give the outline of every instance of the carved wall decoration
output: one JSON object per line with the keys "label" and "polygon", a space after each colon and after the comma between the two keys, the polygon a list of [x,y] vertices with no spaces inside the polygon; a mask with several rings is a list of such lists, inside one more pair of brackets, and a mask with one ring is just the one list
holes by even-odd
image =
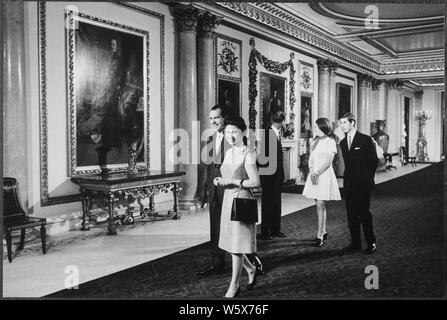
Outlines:
{"label": "carved wall decoration", "polygon": [[216,56],[217,70],[217,76],[225,78],[241,79],[242,57],[242,41],[222,35],[218,34],[215,39]]}
{"label": "carved wall decoration", "polygon": [[309,92],[313,92],[313,87],[314,75],[313,77],[314,70],[312,65],[308,65],[302,62],[301,63],[300,77],[301,85],[301,90],[304,91]]}

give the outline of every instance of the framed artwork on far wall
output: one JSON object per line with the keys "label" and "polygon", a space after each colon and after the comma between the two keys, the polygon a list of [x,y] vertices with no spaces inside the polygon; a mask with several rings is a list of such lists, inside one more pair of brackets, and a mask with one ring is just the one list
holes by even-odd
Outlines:
{"label": "framed artwork on far wall", "polygon": [[219,78],[217,86],[218,95],[218,104],[224,108],[227,115],[241,116],[241,111],[240,102],[241,98],[240,82],[223,79]]}
{"label": "framed artwork on far wall", "polygon": [[279,76],[261,72],[260,75],[260,92],[261,114],[261,128],[266,129],[270,127],[272,119],[274,113],[279,110],[286,113],[286,109],[285,105],[286,101],[286,78]]}
{"label": "framed artwork on far wall", "polygon": [[69,176],[105,171],[123,171],[127,169],[128,154],[127,141],[132,139],[138,141],[137,167],[144,168],[149,167],[149,102],[149,32],[86,15],[79,12],[67,11],[66,13],[70,26],[67,30],[67,57],[69,124]]}

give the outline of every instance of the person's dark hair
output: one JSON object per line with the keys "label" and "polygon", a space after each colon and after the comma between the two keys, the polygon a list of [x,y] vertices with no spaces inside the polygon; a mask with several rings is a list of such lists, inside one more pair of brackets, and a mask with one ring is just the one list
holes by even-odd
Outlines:
{"label": "person's dark hair", "polygon": [[316,120],[316,124],[317,124],[319,129],[327,136],[333,139],[335,139],[335,135],[333,132],[331,123],[329,119],[327,118],[319,118]]}
{"label": "person's dark hair", "polygon": [[348,112],[344,114],[340,119],[345,118],[351,123],[355,122],[354,123],[354,125],[356,124],[356,120],[354,115],[352,113]]}
{"label": "person's dark hair", "polygon": [[285,116],[284,112],[280,111],[276,111],[273,116],[272,121],[275,123],[281,123],[285,120]]}
{"label": "person's dark hair", "polygon": [[[224,126],[231,125],[235,126],[240,129],[243,133],[246,131],[247,127],[243,118],[238,116],[234,116],[230,115],[231,116],[226,116],[224,120]],[[246,136],[243,136],[243,141],[244,145],[247,145],[247,140]]]}
{"label": "person's dark hair", "polygon": [[224,108],[218,104],[214,105],[210,110],[210,111],[214,111],[219,109],[220,111],[220,113],[221,117],[225,118],[226,117],[226,113]]}

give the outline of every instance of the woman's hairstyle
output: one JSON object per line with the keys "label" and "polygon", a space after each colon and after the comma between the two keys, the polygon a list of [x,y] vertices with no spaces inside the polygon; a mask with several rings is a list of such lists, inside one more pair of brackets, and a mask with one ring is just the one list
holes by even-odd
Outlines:
{"label": "woman's hairstyle", "polygon": [[318,127],[324,134],[333,139],[335,139],[335,135],[333,132],[331,123],[329,119],[327,118],[318,118],[316,121],[316,125],[317,123]]}
{"label": "woman's hairstyle", "polygon": [[[247,128],[247,127],[243,118],[238,116],[226,116],[224,120],[224,126],[232,125],[237,127],[238,128],[243,132],[245,132]],[[247,139],[244,135],[243,137],[243,142],[246,146],[247,144]]]}

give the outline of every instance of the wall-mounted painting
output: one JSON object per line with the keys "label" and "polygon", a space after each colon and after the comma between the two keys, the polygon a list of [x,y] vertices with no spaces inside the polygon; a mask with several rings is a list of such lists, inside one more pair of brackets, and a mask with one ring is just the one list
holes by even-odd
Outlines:
{"label": "wall-mounted painting", "polygon": [[240,91],[240,82],[223,79],[218,79],[218,104],[224,108],[227,115],[241,116],[240,99],[241,92]]}
{"label": "wall-mounted painting", "polygon": [[224,35],[217,34],[215,38],[216,62],[217,76],[224,78],[241,79],[242,57],[241,59],[242,42],[236,39],[228,37]]}
{"label": "wall-mounted painting", "polygon": [[67,66],[69,79],[68,86],[70,160],[69,175],[73,175],[98,172],[102,170],[119,171],[126,169],[128,158],[127,143],[129,139],[138,140],[138,154],[137,161],[139,167],[148,167],[149,151],[148,109],[149,87],[149,32],[89,16],[81,13],[66,12],[71,25],[67,30]]}
{"label": "wall-mounted painting", "polygon": [[348,112],[353,112],[351,111],[352,101],[352,89],[353,87],[346,84],[341,83],[337,83],[336,86],[336,97],[337,105],[338,113],[337,111],[338,118],[336,119],[340,119],[344,114]]}
{"label": "wall-mounted painting", "polygon": [[285,112],[286,108],[285,104],[287,100],[286,99],[286,78],[262,72],[260,74],[260,93],[261,113],[261,127],[265,129],[270,127],[274,113],[279,110]]}
{"label": "wall-mounted painting", "polygon": [[301,90],[307,92],[313,92],[313,79],[314,79],[313,75],[314,69],[313,71],[313,66],[304,62],[300,62],[301,64],[300,72],[300,76]]}
{"label": "wall-mounted painting", "polygon": [[301,129],[300,130],[302,139],[303,138],[308,138],[312,137],[312,97],[303,95],[301,97],[301,123],[300,125]]}

